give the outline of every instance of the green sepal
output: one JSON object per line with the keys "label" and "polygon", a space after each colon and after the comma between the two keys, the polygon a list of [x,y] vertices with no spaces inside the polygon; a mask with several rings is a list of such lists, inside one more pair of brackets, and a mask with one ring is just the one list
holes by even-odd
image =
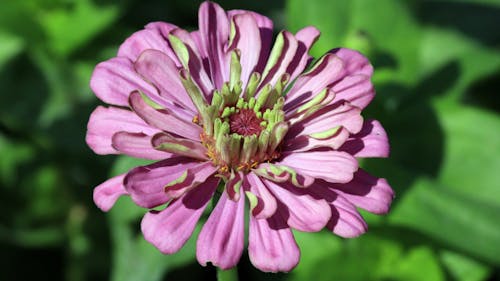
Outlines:
{"label": "green sepal", "polygon": [[138,91],[138,92],[145,103],[151,107],[158,110],[161,109],[165,108],[155,102],[151,99],[144,93],[142,91]]}
{"label": "green sepal", "polygon": [[168,34],[168,39],[172,48],[179,59],[184,68],[188,68],[189,60],[189,51],[188,49],[181,39],[172,34]]}
{"label": "green sepal", "polygon": [[170,187],[177,185],[184,182],[186,179],[188,175],[188,171],[186,169],[181,175],[181,176],[174,180],[170,182],[164,186],[164,190],[166,190]]}
{"label": "green sepal", "polygon": [[285,41],[284,40],[284,39],[283,31],[278,34],[268,59],[267,62],[266,66],[263,72],[262,77],[265,78],[273,67],[275,66],[279,59],[283,51]]}
{"label": "green sepal", "polygon": [[256,72],[253,72],[250,77],[247,85],[245,95],[245,99],[248,100],[253,97],[254,97],[255,93],[260,81],[261,77],[260,73]]}
{"label": "green sepal", "polygon": [[[240,57],[240,53],[239,49],[236,49],[231,52],[230,71],[230,76],[229,83],[230,89],[232,92],[239,81],[240,83],[241,77],[241,68]],[[241,92],[241,86],[240,88],[240,94]]]}
{"label": "green sepal", "polygon": [[320,132],[309,134],[310,137],[317,139],[325,139],[329,138],[333,136],[338,132],[341,127],[342,126],[338,126],[322,132]]}

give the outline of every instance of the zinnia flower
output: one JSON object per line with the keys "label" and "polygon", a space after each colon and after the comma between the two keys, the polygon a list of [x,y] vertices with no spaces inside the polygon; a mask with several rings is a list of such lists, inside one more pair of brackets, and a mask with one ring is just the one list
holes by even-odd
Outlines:
{"label": "zinnia flower", "polygon": [[97,107],[90,117],[86,141],[97,154],[121,154],[158,161],[153,164],[135,168],[125,174],[114,177],[95,188],[94,201],[104,212],[110,209],[120,195],[128,195],[139,206],[149,209],[142,220],[141,228],[145,239],[166,254],[175,253],[185,244],[212,198],[220,197],[198,236],[196,256],[200,264],[205,265],[209,262],[223,269],[235,267],[244,249],[245,208],[249,208],[248,254],[253,265],[263,271],[289,271],[297,265],[300,253],[291,229],[314,233],[325,228],[342,237],[354,237],[366,232],[367,226],[356,207],[378,214],[387,213],[394,194],[386,180],[374,177],[358,167],[357,157],[388,157],[389,149],[387,135],[376,120],[363,120],[361,112],[375,96],[371,80],[373,69],[368,60],[359,53],[348,49],[333,49],[318,60],[309,70],[305,71],[311,61],[308,50],[320,34],[315,27],[307,27],[294,34],[287,31],[280,32],[272,44],[273,23],[266,17],[250,11],[234,10],[226,12],[215,3],[204,2],[199,9],[199,30],[189,32],[169,23],[155,22],[135,33],[122,44],[116,57],[98,64],[92,75],[91,87],[97,96],[111,107]]}

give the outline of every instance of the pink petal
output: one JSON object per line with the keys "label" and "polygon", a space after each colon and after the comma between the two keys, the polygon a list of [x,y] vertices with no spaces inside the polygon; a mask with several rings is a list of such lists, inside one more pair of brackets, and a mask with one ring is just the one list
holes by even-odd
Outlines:
{"label": "pink petal", "polygon": [[155,160],[159,160],[168,158],[172,156],[172,154],[154,149],[153,145],[151,143],[152,137],[148,135],[141,133],[118,132],[113,135],[112,140],[112,146],[118,151],[122,153],[130,156],[139,158]]}
{"label": "pink petal", "polygon": [[172,198],[165,193],[165,186],[175,180],[180,178],[187,169],[193,168],[199,166],[200,162],[194,162],[192,159],[183,157],[173,157],[150,165],[138,167],[131,170],[124,179],[124,185],[134,202],[141,207],[152,208],[163,204]]}
{"label": "pink petal", "polygon": [[287,223],[290,227],[301,231],[310,232],[318,231],[324,228],[328,222],[331,216],[331,211],[327,202],[322,199],[317,199],[308,194],[304,189],[300,189],[288,183],[280,183],[279,185],[273,182],[267,180],[263,180],[264,183],[280,202],[278,204],[278,210],[287,221]]}
{"label": "pink petal", "polygon": [[358,133],[362,128],[363,124],[363,120],[360,109],[346,102],[339,102],[341,103],[332,104],[324,107],[305,119],[301,120],[291,121],[292,125],[288,133],[289,136],[304,135],[310,135],[327,131],[341,126],[346,129],[351,133]]}
{"label": "pink petal", "polygon": [[337,98],[333,101],[343,100],[347,100],[353,105],[363,109],[369,104],[374,97],[375,91],[372,83],[371,82],[371,77],[363,74],[354,75],[348,76],[343,79],[337,83],[331,88],[331,92],[335,92]]}
{"label": "pink petal", "polygon": [[320,59],[311,70],[299,77],[286,96],[286,102],[284,109],[287,113],[290,112],[309,100],[326,88],[331,84],[341,78],[343,73],[344,64],[340,58],[332,54],[328,53]]}
{"label": "pink petal", "polygon": [[176,134],[177,135],[194,140],[199,140],[199,137],[202,131],[201,127],[191,122],[184,121],[175,115],[175,112],[166,109],[156,110],[147,104],[138,92],[133,92],[130,96],[129,101],[131,108],[147,123],[152,126],[164,131]]}
{"label": "pink petal", "polygon": [[235,33],[232,45],[232,47],[240,50],[241,54],[240,58],[241,68],[242,66],[241,80],[243,83],[243,89],[245,88],[250,76],[255,70],[261,55],[261,49],[260,32],[254,17],[249,13],[244,13],[242,14],[236,15],[232,18],[235,28]]}
{"label": "pink petal", "polygon": [[255,196],[257,200],[257,204],[251,209],[251,213],[255,218],[260,219],[268,218],[275,214],[277,207],[277,203],[275,197],[270,193],[268,189],[260,179],[258,176],[253,173],[248,173],[246,179],[244,183],[244,188],[246,192],[250,192]]}
{"label": "pink petal", "polygon": [[125,41],[120,47],[118,51],[118,56],[127,58],[134,63],[143,51],[151,49],[160,51],[168,55],[174,62],[177,66],[181,66],[169,44],[164,34],[168,34],[171,29],[177,28],[173,24],[156,22],[148,24],[144,30],[137,31],[128,38]]}
{"label": "pink petal", "polygon": [[146,214],[142,220],[141,227],[145,240],[152,244],[164,254],[171,254],[177,252],[186,242],[192,234],[195,227],[199,219],[203,213],[213,194],[220,180],[212,176],[207,182],[195,189],[185,194],[184,196],[173,201],[162,211],[151,211]]}
{"label": "pink petal", "polygon": [[345,76],[352,75],[361,74],[372,77],[371,76],[373,73],[373,68],[368,59],[359,52],[355,50],[344,48],[339,48],[331,51],[331,53],[341,58],[345,65],[344,69],[345,73]]}
{"label": "pink petal", "polygon": [[224,81],[229,81],[228,57],[224,52],[224,48],[227,44],[229,37],[229,22],[226,13],[218,4],[209,1],[201,3],[199,10],[199,28],[202,41],[207,48],[208,59],[210,64],[210,72],[212,76],[212,80],[215,84],[216,88],[221,89]]}
{"label": "pink petal", "polygon": [[223,192],[215,208],[200,232],[197,242],[197,249],[196,254],[198,262],[205,267],[208,261],[222,269],[228,269],[236,266],[242,254],[244,246],[244,224],[245,226],[244,206],[245,199],[242,195],[237,202],[230,200],[225,192]]}
{"label": "pink petal", "polygon": [[345,142],[349,138],[350,134],[345,128],[340,128],[335,134],[330,137],[322,139],[318,139],[311,137],[307,135],[300,135],[296,137],[286,139],[285,143],[284,143],[282,148],[284,153],[291,152],[298,152],[307,151],[318,148],[323,147],[327,147],[331,148],[335,150],[339,149]]}
{"label": "pink petal", "polygon": [[188,109],[194,114],[197,110],[186,92],[180,80],[179,70],[173,61],[168,56],[161,52],[156,50],[145,50],[138,58],[134,65],[137,72],[143,76],[147,80],[153,83],[157,87],[160,92],[160,95],[166,99],[178,104],[182,105],[183,108]]}
{"label": "pink petal", "polygon": [[278,213],[268,219],[260,219],[250,216],[249,231],[249,242],[248,251],[251,263],[257,268],[265,272],[269,272],[290,271],[298,264],[300,256],[300,251],[296,243],[292,232],[284,220],[279,213]]}
{"label": "pink petal", "polygon": [[229,18],[232,18],[237,15],[244,14],[248,14],[252,15],[259,29],[260,38],[261,52],[259,60],[255,69],[256,72],[262,73],[268,58],[273,36],[273,24],[272,20],[267,17],[251,11],[241,10],[231,10],[227,12]]}
{"label": "pink petal", "polygon": [[310,26],[302,29],[297,32],[295,36],[299,44],[294,59],[288,67],[287,71],[290,75],[290,81],[294,81],[297,76],[303,72],[305,68],[309,63],[312,59],[312,57],[308,55],[309,50],[314,43],[319,37],[320,33],[319,30],[314,27]]}
{"label": "pink petal", "polygon": [[354,205],[341,195],[332,189],[328,187],[328,183],[317,181],[319,182],[307,190],[317,198],[323,198],[330,203],[331,213],[331,218],[326,227],[339,236],[347,238],[357,237],[367,231],[367,224],[359,213]]}
{"label": "pink petal", "polygon": [[[169,134],[162,132],[153,136],[150,140],[150,145],[158,151],[164,151],[173,153],[179,156],[184,156],[201,160],[209,160],[206,154],[208,150],[199,142],[181,138],[176,138]],[[177,151],[172,151],[162,148],[162,145],[173,145],[182,147],[184,148]]]}
{"label": "pink petal", "polygon": [[351,238],[356,237],[366,232],[368,228],[366,223],[353,204],[348,201],[344,198],[339,195],[331,204],[332,209],[332,218],[326,227],[339,236],[346,238]]}
{"label": "pink petal", "polygon": [[199,51],[192,34],[182,29],[176,29],[172,31],[172,34],[182,40],[188,50],[189,54],[189,58],[188,67],[191,76],[197,85],[207,98],[211,96],[214,87],[210,77],[205,70],[205,67],[203,63],[203,58],[202,53]]}
{"label": "pink petal", "polygon": [[294,168],[300,174],[317,178],[323,179],[329,182],[336,183],[346,183],[352,180],[354,172],[356,172],[358,168],[358,164],[356,159],[346,152],[334,151],[314,151],[312,152],[302,152],[292,153],[285,155],[281,162],[275,163],[278,165],[284,165]]}
{"label": "pink petal", "polygon": [[169,186],[165,188],[166,195],[173,198],[177,198],[181,196],[186,192],[195,187],[203,183],[217,171],[218,167],[215,167],[211,161],[203,162],[196,166],[188,169],[186,179],[183,181]]}
{"label": "pink petal", "polygon": [[159,132],[159,130],[150,126],[135,114],[129,110],[113,107],[105,108],[107,107],[98,106],[91,114],[87,127],[86,141],[89,147],[97,154],[117,154],[121,153],[112,147],[112,137],[116,132],[125,131],[136,133],[143,133],[147,135],[151,135]]}
{"label": "pink petal", "polygon": [[333,184],[322,182],[326,187],[339,194],[357,207],[364,209],[372,213],[379,214],[384,214],[388,212],[392,201],[394,197],[394,193],[393,191],[385,179],[381,178],[377,178],[360,169],[355,173],[352,181],[345,184]]}
{"label": "pink petal", "polygon": [[134,90],[138,90],[150,97],[158,96],[155,88],[142,79],[135,71],[132,63],[129,59],[121,57],[116,57],[109,60],[99,63],[94,70],[90,82],[90,86],[97,97],[106,103],[121,106],[127,106],[129,94]]}
{"label": "pink petal", "polygon": [[267,64],[263,73],[262,83],[261,81],[260,88],[267,84],[275,85],[282,75],[286,73],[288,67],[293,60],[297,50],[299,44],[297,40],[294,35],[289,32],[285,30],[282,33],[284,41],[284,45],[280,55],[275,65]]}
{"label": "pink petal", "polygon": [[121,174],[123,175],[116,176],[95,187],[93,194],[93,199],[95,203],[101,210],[106,212],[110,210],[121,195],[126,195],[127,193],[123,185],[123,180],[126,174]]}
{"label": "pink petal", "polygon": [[356,157],[360,157],[364,158],[371,157],[388,157],[390,149],[389,148],[389,143],[387,135],[381,124],[375,120],[369,120],[363,123],[363,127],[361,131],[355,135],[352,135],[343,145],[339,150],[345,151],[351,154]]}

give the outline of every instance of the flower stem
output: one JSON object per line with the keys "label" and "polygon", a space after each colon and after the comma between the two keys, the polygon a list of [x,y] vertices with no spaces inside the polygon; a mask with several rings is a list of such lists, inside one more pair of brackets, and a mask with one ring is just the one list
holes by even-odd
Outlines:
{"label": "flower stem", "polygon": [[238,271],[236,266],[228,270],[223,270],[219,268],[217,268],[217,280],[220,281],[238,281]]}

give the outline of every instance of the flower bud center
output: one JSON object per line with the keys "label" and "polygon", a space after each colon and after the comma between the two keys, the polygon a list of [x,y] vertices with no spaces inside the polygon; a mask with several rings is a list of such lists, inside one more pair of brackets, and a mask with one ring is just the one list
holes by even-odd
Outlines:
{"label": "flower bud center", "polygon": [[237,112],[233,114],[229,117],[230,129],[230,133],[235,133],[244,136],[249,136],[254,134],[259,135],[263,128],[260,124],[264,120],[257,117],[254,111],[250,109],[242,109]]}

